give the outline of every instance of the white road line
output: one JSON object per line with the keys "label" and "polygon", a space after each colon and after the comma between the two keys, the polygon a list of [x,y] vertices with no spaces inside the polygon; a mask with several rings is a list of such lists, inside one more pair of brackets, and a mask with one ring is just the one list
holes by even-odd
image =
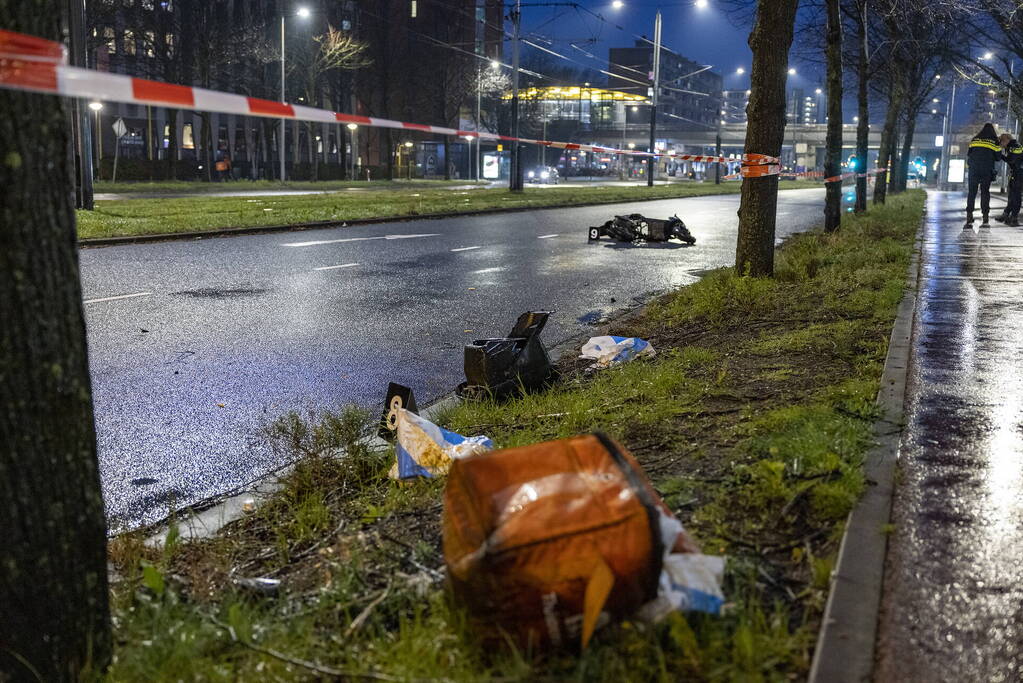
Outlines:
{"label": "white road line", "polygon": [[547,239],[559,236],[559,234],[549,234],[547,235],[539,236],[538,239]]}
{"label": "white road line", "polygon": [[85,300],[82,302],[85,304],[90,304],[104,302],[127,299],[148,296],[152,294],[149,292],[141,292],[138,293],[101,298]]}
{"label": "white road line", "polygon": [[479,249],[483,247],[480,246],[471,246],[469,247],[457,248],[449,250],[452,252],[462,252],[466,251]]}
{"label": "white road line", "polygon": [[285,243],[281,246],[290,247],[303,247],[330,244],[352,242],[378,240],[392,240],[422,238],[439,236],[439,233],[431,234],[392,235],[369,237],[359,237],[328,240],[322,240],[292,243]]}
{"label": "white road line", "polygon": [[319,267],[312,269],[315,271],[322,271],[354,267],[361,265],[358,263],[350,263],[346,264],[336,265],[331,266]]}

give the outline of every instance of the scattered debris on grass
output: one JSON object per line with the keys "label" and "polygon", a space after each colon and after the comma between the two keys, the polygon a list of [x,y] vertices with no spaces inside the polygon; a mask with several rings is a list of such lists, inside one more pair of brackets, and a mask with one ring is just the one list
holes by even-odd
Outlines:
{"label": "scattered debris on grass", "polygon": [[924,193],[910,190],[861,216],[847,217],[838,233],[794,235],[779,249],[775,279],[740,278],[730,268],[710,272],[702,281],[664,296],[608,333],[648,340],[659,353],[597,373],[582,372],[588,362],[570,357],[560,364],[561,380],[552,388],[505,401],[470,401],[431,417],[444,428],[463,434],[487,433],[499,448],[515,448],[602,430],[633,453],[665,504],[709,554],[729,556],[722,587],[727,600],[720,616],[672,613],[656,625],[630,620],[596,631],[585,653],[539,653],[507,645],[484,648],[445,588],[441,535],[443,479],[387,480],[394,451],[367,445],[378,424],[363,411],[284,416],[267,430],[268,439],[298,460],[277,495],[208,541],[183,542],[172,532],[161,550],[145,546],[142,533],[120,536],[110,544],[117,651],[111,680],[300,680],[329,677],[375,680],[559,680],[632,681],[801,679],[806,676],[844,520],[865,485],[860,462],[870,443],[876,396],[887,344],[923,206]]}

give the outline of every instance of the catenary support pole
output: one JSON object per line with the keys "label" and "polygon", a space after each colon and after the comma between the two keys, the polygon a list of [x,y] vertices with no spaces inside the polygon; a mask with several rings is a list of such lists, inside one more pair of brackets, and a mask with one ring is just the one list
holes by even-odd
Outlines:
{"label": "catenary support pole", "polygon": [[[278,143],[279,159],[280,166],[279,177],[280,182],[285,182],[286,178],[286,154],[285,150],[286,128],[286,122],[283,117],[280,121],[280,131]],[[285,16],[282,12],[281,21],[281,103],[286,102],[285,40]]]}
{"label": "catenary support pole", "polygon": [[[516,5],[512,15],[513,27],[513,89],[511,119],[512,129],[511,136],[515,138],[520,137],[519,126],[519,120],[520,98],[519,94],[520,68],[520,53],[521,41],[520,37],[521,25],[521,0],[516,0]],[[510,190],[514,192],[521,192],[523,188],[523,171],[521,161],[521,145],[517,142],[511,142],[511,176],[509,184]]]}
{"label": "catenary support pole", "polygon": [[656,12],[653,54],[653,60],[651,111],[649,149],[651,155],[647,160],[648,164],[647,183],[649,187],[653,187],[656,165],[656,147],[656,129],[660,83],[660,52],[662,19],[660,10]]}
{"label": "catenary support pole", "polygon": [[[76,208],[90,210],[94,209],[93,188],[93,180],[94,164],[92,156],[92,145],[90,121],[86,102],[80,98],[72,101],[70,109],[75,162],[76,186]],[[70,60],[72,65],[83,68],[87,67],[86,13],[85,0],[68,0],[67,11],[67,29],[69,34]]]}

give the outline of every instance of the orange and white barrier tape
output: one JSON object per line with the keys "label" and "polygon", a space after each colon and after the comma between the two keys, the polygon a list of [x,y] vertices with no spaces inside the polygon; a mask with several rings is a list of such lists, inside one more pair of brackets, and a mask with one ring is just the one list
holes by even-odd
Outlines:
{"label": "orange and white barrier tape", "polygon": [[[0,88],[10,89],[132,104],[169,107],[247,116],[298,120],[325,123],[350,124],[506,142],[533,144],[564,150],[647,157],[663,157],[681,161],[724,163],[737,160],[726,157],[624,150],[600,146],[512,137],[483,131],[471,131],[343,113],[187,86],[176,85],[119,74],[102,72],[69,66],[65,46],[52,41],[0,29]],[[742,158],[742,177],[758,177],[780,173],[779,159],[758,154],[745,154]]]}

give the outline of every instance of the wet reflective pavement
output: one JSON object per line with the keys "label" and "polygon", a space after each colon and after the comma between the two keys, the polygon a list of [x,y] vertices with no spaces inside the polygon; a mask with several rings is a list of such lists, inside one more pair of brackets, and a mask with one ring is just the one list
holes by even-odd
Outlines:
{"label": "wet reflective pavement", "polygon": [[1023,230],[993,222],[991,228],[963,229],[965,203],[961,194],[930,192],[925,224],[906,430],[900,456],[901,473],[896,493],[879,639],[876,681],[992,681],[1023,681],[1023,345]]}

